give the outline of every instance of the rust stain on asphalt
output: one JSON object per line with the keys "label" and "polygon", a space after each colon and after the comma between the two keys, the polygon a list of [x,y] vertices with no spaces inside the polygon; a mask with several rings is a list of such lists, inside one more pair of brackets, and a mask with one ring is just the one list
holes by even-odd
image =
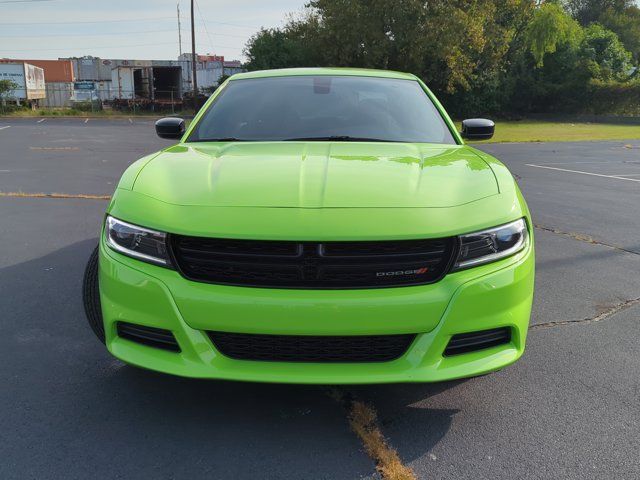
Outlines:
{"label": "rust stain on asphalt", "polygon": [[350,427],[359,438],[369,456],[375,461],[377,470],[385,480],[417,480],[415,474],[412,469],[402,463],[396,450],[389,446],[378,424],[376,411],[372,406],[356,399],[342,389],[336,387],[330,389],[326,392],[330,397],[343,406],[348,416]]}
{"label": "rust stain on asphalt", "polygon": [[80,194],[52,193],[39,193],[17,192],[0,192],[0,197],[27,198],[42,198],[65,199],[81,199],[104,200],[110,200],[112,196],[108,195]]}

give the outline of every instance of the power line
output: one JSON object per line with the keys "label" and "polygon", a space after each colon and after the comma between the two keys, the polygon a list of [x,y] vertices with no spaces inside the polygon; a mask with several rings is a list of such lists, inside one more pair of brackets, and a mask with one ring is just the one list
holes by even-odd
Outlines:
{"label": "power line", "polygon": [[246,39],[250,37],[252,35],[237,35],[231,34],[217,33],[213,33],[209,34],[207,29],[206,27],[206,23],[204,23],[205,28],[205,32],[206,30],[208,37],[209,35],[216,36],[220,36],[238,38]]}
{"label": "power line", "polygon": [[[161,43],[155,42],[157,43],[145,44],[139,44],[117,45],[102,46],[80,47],[83,49],[93,49],[116,48],[139,47],[153,46],[160,45],[175,45],[175,42],[169,42]],[[44,48],[28,49],[20,49],[10,50],[4,49],[0,51],[7,52],[21,52],[44,51],[50,51],[63,50],[78,49],[78,45],[75,45],[71,47],[64,47],[50,48],[42,49]]]}
{"label": "power line", "polygon": [[90,24],[113,23],[131,22],[154,21],[160,20],[173,19],[173,17],[155,17],[151,18],[144,18],[113,20],[88,20],[70,21],[48,22],[1,22],[0,25],[6,26],[10,26],[35,25],[57,25],[80,24]]}
{"label": "power line", "polygon": [[42,2],[55,1],[53,0],[0,0],[0,4],[20,3],[31,3]]}
{"label": "power line", "polygon": [[155,33],[159,33],[174,32],[176,29],[165,29],[161,30],[135,31],[118,32],[102,33],[67,33],[53,34],[35,35],[31,34],[25,35],[0,35],[0,38],[31,38],[35,37],[39,38],[46,37],[68,37],[66,36],[74,37],[81,36],[79,37],[88,36],[101,36],[124,35],[142,34]]}
{"label": "power line", "polygon": [[[142,44],[114,45],[102,46],[79,47],[83,49],[96,49],[117,48],[138,47],[142,47],[164,45],[175,45],[175,42],[156,42],[158,43]],[[25,49],[2,49],[0,52],[25,52],[52,51],[67,50],[78,49],[80,48],[76,45],[68,47],[47,48]],[[218,45],[217,47],[241,52],[243,49],[236,47],[222,45]]]}
{"label": "power line", "polygon": [[[34,35],[30,34],[26,35],[0,35],[0,38],[31,38],[35,37],[39,38],[46,37],[66,37],[101,36],[124,35],[138,34],[157,33],[175,32],[175,29],[164,29],[162,30],[134,31],[101,33],[66,33],[54,34]],[[205,29],[207,36],[213,35],[246,39],[250,36],[217,33],[209,34],[205,25]]]}
{"label": "power line", "polygon": [[262,28],[257,26],[244,24],[231,23],[227,22],[213,21],[207,20],[207,23],[211,23],[215,24],[231,26],[241,28],[254,29],[259,29]]}
{"label": "power line", "polygon": [[[140,18],[132,19],[131,18],[118,20],[87,20],[69,21],[47,22],[0,22],[0,26],[19,26],[42,25],[61,25],[84,24],[120,23],[125,22],[138,22],[147,21],[170,20],[174,20],[173,16],[169,17]],[[222,25],[255,30],[261,28],[261,27],[243,24],[239,24],[227,22],[212,21],[202,18],[206,23]],[[0,0],[0,3],[11,3],[5,0]],[[36,0],[39,1],[52,1],[50,0]]]}
{"label": "power line", "polygon": [[207,27],[203,17],[202,14],[201,10],[199,6],[199,3],[195,0],[195,3],[200,17],[211,47],[213,52],[214,50],[215,52],[215,48]]}

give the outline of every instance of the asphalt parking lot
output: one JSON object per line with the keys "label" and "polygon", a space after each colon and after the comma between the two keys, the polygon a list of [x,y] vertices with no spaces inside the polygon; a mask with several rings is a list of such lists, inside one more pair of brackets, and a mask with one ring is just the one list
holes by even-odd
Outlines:
{"label": "asphalt parking lot", "polygon": [[[157,138],[150,119],[25,119],[0,119],[0,192],[13,194],[0,197],[0,318],[2,322],[0,376],[0,479],[79,478],[238,478],[336,479],[379,478],[375,465],[349,427],[348,412],[328,394],[327,387],[250,384],[180,379],[127,367],[107,354],[87,327],[80,298],[83,269],[95,242],[107,201],[75,195],[101,196],[111,194],[122,171],[136,159],[171,143]],[[640,478],[640,214],[640,141],[539,144],[491,144],[480,147],[504,161],[516,176],[533,213],[536,229],[537,261],[536,295],[526,355],[516,364],[486,377],[438,384],[345,387],[340,389],[374,408],[387,441],[420,479],[502,478]],[[62,193],[72,198],[31,197],[40,193]]]}

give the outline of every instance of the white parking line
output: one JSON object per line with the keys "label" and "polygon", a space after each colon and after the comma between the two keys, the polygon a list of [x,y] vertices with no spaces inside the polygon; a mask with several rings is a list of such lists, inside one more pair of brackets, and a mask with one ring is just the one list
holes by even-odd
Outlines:
{"label": "white parking line", "polygon": [[548,162],[537,164],[540,165],[565,165],[584,164],[605,164],[608,162],[598,161],[578,161],[576,162]]}
{"label": "white parking line", "polygon": [[640,179],[636,179],[626,178],[621,176],[600,174],[588,172],[559,168],[547,166],[531,164],[526,164],[526,166],[545,169],[581,174],[592,176],[602,177],[606,178],[610,178],[635,182],[640,182]]}
{"label": "white parking line", "polygon": [[11,127],[10,125],[8,126],[0,127],[0,130],[3,130]]}
{"label": "white parking line", "polygon": [[41,123],[45,121],[47,119],[43,118],[39,120],[38,119],[37,123]]}

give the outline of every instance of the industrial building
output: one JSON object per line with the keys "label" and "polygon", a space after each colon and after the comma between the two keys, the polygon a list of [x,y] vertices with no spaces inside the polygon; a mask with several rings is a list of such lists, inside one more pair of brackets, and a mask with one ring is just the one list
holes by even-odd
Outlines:
{"label": "industrial building", "polygon": [[[192,69],[191,54],[183,54],[176,60],[144,60],[104,59],[97,57],[84,57],[63,59],[72,62],[76,82],[93,82],[95,95],[103,102],[111,102],[116,106],[135,102],[141,105],[150,104],[156,105],[181,104],[185,92],[192,92]],[[199,90],[206,93],[214,89],[223,75],[229,75],[244,71],[239,61],[226,62],[223,56],[197,55],[196,72]]]}
{"label": "industrial building", "polygon": [[76,82],[76,89],[85,100],[98,100],[109,103],[126,103],[137,102],[141,105],[172,102],[176,104],[181,103],[183,94],[182,75],[182,66],[179,61],[161,60],[104,59],[97,57],[79,57],[63,59],[71,62]]}
{"label": "industrial building", "polygon": [[[134,108],[151,109],[167,107],[178,108],[182,106],[185,93],[192,91],[192,71],[191,54],[182,54],[178,60],[151,60],[107,59],[91,56],[64,58],[56,60],[0,59],[0,63],[26,63],[41,68],[44,72],[44,79],[46,83],[46,97],[40,100],[40,106],[49,107],[71,107],[78,103],[94,103],[106,108]],[[244,71],[239,61],[225,61],[224,57],[212,55],[197,55],[196,71],[199,91],[207,94],[214,90],[222,76]]]}

